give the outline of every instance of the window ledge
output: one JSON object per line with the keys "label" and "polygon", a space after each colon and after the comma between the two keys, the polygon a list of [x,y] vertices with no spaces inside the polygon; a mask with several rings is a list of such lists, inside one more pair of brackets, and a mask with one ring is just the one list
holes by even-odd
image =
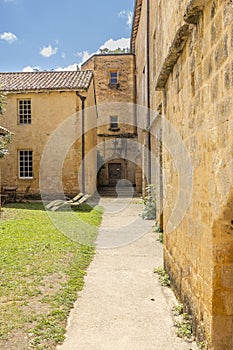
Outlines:
{"label": "window ledge", "polygon": [[19,177],[20,180],[32,180],[35,178],[31,177]]}
{"label": "window ledge", "polygon": [[119,89],[120,85],[119,83],[109,83],[109,87],[115,89]]}
{"label": "window ledge", "polygon": [[119,131],[121,129],[119,128],[110,128],[107,130],[112,131]]}

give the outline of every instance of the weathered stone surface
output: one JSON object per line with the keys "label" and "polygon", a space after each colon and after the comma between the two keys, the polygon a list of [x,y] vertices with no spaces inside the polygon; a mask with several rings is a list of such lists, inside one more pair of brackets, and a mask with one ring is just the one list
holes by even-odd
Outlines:
{"label": "weathered stone surface", "polygon": [[[165,244],[164,257],[165,265],[170,274],[173,286],[181,299],[193,313],[195,321],[193,325],[199,339],[207,338],[211,350],[229,350],[233,348],[233,322],[232,307],[233,283],[232,279],[233,249],[233,195],[232,190],[233,158],[233,118],[232,114],[233,78],[232,60],[233,44],[233,26],[232,22],[233,4],[231,0],[223,1],[212,0],[175,1],[169,0],[157,2],[150,0],[150,83],[151,105],[154,110],[161,104],[163,120],[170,123],[186,145],[194,167],[192,187],[188,189],[192,195],[191,203],[188,209],[183,215],[183,220],[170,234],[166,233],[166,226],[178,199],[178,193],[182,194],[179,198],[185,198],[185,186],[187,191],[187,184],[180,185],[178,180],[180,175],[167,143],[163,143],[162,153],[158,154],[156,144],[152,145],[153,152],[162,166],[162,171],[153,179],[157,187],[157,200],[163,203],[161,224],[165,232]],[[141,104],[146,105],[147,101],[143,97],[143,93],[148,94],[145,85],[147,68],[145,35],[147,28],[146,6],[144,1],[141,11],[141,17],[135,42],[137,77],[137,95]],[[183,161],[182,172],[188,175],[188,169],[182,152],[175,152],[178,163]],[[167,130],[163,124],[163,142],[168,137]],[[178,138],[172,138],[175,150]]]}
{"label": "weathered stone surface", "polygon": [[[75,194],[81,190],[80,178],[77,177],[81,167],[81,138],[77,135],[81,135],[81,104],[79,99],[76,95],[75,91],[49,91],[25,93],[8,93],[6,111],[2,118],[2,124],[8,127],[14,134],[12,142],[9,146],[9,155],[2,160],[2,186],[17,186],[19,191],[24,191],[26,186],[30,185],[30,194],[40,194],[40,168],[41,158],[47,143],[55,130],[62,125],[62,123],[77,112],[76,124],[71,129],[72,132],[76,132],[77,138],[67,151],[62,167],[61,165],[63,190],[59,187],[59,180],[61,175],[53,171],[59,162],[59,150],[53,149],[54,153],[58,152],[57,156],[52,156],[47,169],[49,178],[48,185],[46,189],[47,193],[65,193],[70,195]],[[33,150],[33,179],[23,179],[19,177],[18,150]],[[32,120],[31,124],[18,124],[18,118],[17,101],[20,99],[31,99],[32,116]],[[86,166],[86,191],[93,193],[95,189],[96,179],[96,155],[89,155],[91,163]],[[92,129],[85,137],[86,141],[85,155],[96,145],[96,130]],[[93,107],[92,111],[86,112],[86,125],[85,130],[96,125],[96,119],[95,108]],[[94,88],[92,82],[88,92],[82,92],[86,97],[85,107],[94,106]],[[63,139],[61,135],[60,145],[62,150]],[[69,138],[69,132],[66,136],[67,141]]]}
{"label": "weathered stone surface", "polygon": [[191,0],[189,4],[186,9],[184,16],[184,20],[188,23],[197,24],[203,12],[203,10],[207,1],[208,0]]}
{"label": "weathered stone surface", "polygon": [[163,64],[161,71],[159,75],[155,86],[157,91],[158,90],[163,90],[166,84],[168,78],[181,53],[182,53],[183,48],[192,30],[192,26],[188,25],[189,24],[184,24],[177,32],[175,36],[174,40],[169,50],[168,56],[166,58]]}
{"label": "weathered stone surface", "polygon": [[[110,171],[109,166],[113,163],[120,165],[120,177],[128,180],[135,185],[138,192],[141,192],[141,169],[137,167],[138,147],[136,142],[136,124],[135,91],[135,58],[134,54],[103,54],[101,55],[95,55],[82,65],[82,70],[87,70],[92,69],[94,73],[95,89],[98,115],[97,124],[97,134],[98,150],[100,154],[106,162],[105,167],[100,172],[98,179],[98,186],[104,186],[111,185],[111,180],[109,175]],[[112,115],[118,117],[118,128],[111,130],[110,120]],[[117,72],[118,83],[114,85],[110,85],[110,72]]]}

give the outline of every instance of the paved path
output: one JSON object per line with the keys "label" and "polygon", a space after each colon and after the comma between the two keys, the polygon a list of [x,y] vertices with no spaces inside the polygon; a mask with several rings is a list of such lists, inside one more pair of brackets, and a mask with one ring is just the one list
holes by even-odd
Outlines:
{"label": "paved path", "polygon": [[[129,205],[126,199],[117,200],[104,198],[102,202],[106,209],[103,220],[100,235],[99,246],[110,246],[111,240],[114,247],[118,244],[123,246],[117,248],[107,249],[98,249],[95,257],[87,272],[85,286],[78,299],[68,321],[66,339],[63,345],[56,348],[60,350],[183,350],[196,349],[195,344],[189,344],[176,337],[171,311],[172,305],[176,302],[173,294],[169,288],[161,287],[156,276],[153,272],[154,267],[162,265],[162,247],[152,229],[140,238],[135,241],[135,222],[138,218],[138,213],[143,209],[138,199],[133,199]],[[111,233],[111,229],[117,227],[119,233],[131,231],[126,241],[131,237],[133,243],[124,245],[115,241],[116,235]],[[113,236],[112,240],[104,239],[104,234]],[[148,231],[148,223],[139,218],[145,224],[144,231]],[[138,227],[142,231],[142,223]]]}

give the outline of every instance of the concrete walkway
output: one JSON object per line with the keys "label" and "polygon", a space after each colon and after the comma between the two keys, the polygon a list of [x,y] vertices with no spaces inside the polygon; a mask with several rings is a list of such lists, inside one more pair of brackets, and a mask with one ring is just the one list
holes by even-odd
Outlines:
{"label": "concrete walkway", "polygon": [[[138,213],[142,211],[142,206],[136,198],[129,201],[122,199],[118,200],[105,198],[101,200],[101,204],[106,208],[100,233],[100,245],[111,247],[109,239],[104,240],[104,234],[111,235],[111,229],[117,227],[118,233],[131,231],[131,235],[127,237],[125,245],[115,241],[115,232],[113,236],[113,246],[123,245],[119,248],[97,249],[96,255],[87,272],[84,288],[71,312],[68,322],[66,339],[63,345],[56,348],[60,350],[182,350],[197,349],[196,345],[187,343],[181,339],[176,337],[171,309],[176,300],[171,290],[159,284],[157,275],[152,272],[154,268],[162,265],[162,246],[157,240],[157,236],[150,227],[154,223],[143,221],[140,217],[140,228],[142,237],[138,239],[134,224],[138,222]],[[143,223],[145,223],[143,236]]]}

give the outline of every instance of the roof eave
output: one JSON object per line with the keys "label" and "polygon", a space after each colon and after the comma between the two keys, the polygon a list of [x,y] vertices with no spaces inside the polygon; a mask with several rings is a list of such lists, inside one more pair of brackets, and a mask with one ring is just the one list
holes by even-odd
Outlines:
{"label": "roof eave", "polygon": [[121,52],[117,53],[111,52],[113,53],[96,53],[89,57],[86,61],[81,64],[81,68],[85,67],[85,65],[91,61],[93,59],[97,57],[118,56],[129,56],[134,54],[132,52],[122,53]]}
{"label": "roof eave", "polygon": [[44,89],[36,89],[22,90],[18,89],[14,90],[0,90],[7,94],[20,94],[37,93],[42,93],[59,92],[74,92],[78,91],[85,92],[89,89],[90,83],[89,86],[86,88],[78,88],[80,87],[70,89],[64,88],[54,89],[50,88]]}
{"label": "roof eave", "polygon": [[135,53],[135,42],[137,35],[140,21],[141,13],[142,6],[143,0],[136,0],[135,4],[134,13],[132,29],[131,36],[131,45],[130,49],[132,53]]}
{"label": "roof eave", "polygon": [[[93,73],[90,69],[85,72],[80,72],[82,71],[78,72],[84,75],[80,78],[80,83],[75,86],[75,84],[65,84],[65,86],[58,85],[57,87],[48,87],[44,86],[33,87],[34,83],[31,87],[15,87],[11,86],[12,84],[7,83],[2,85],[0,90],[4,92],[9,94],[12,93],[35,93],[62,92],[74,92],[78,91],[83,92],[88,91],[89,88],[93,79]],[[0,77],[1,79],[1,74],[5,75],[10,74],[16,74],[13,72],[11,73],[0,73]],[[17,74],[33,74],[30,72],[27,73],[23,72],[17,72]],[[46,73],[55,73],[59,74],[61,72],[43,72]],[[32,72],[35,73],[44,73],[42,72]],[[71,74],[74,71],[70,71]],[[71,85],[70,87],[66,85]]]}

